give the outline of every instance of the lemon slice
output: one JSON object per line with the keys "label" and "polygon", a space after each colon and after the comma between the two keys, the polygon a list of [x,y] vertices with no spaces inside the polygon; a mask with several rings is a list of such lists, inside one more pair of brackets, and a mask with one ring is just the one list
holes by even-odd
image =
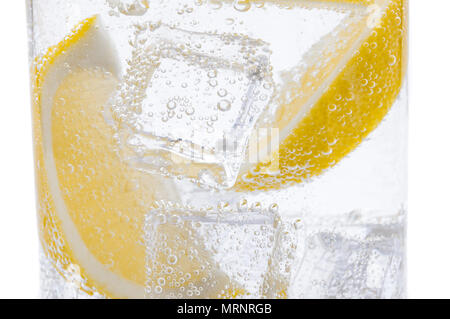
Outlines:
{"label": "lemon slice", "polygon": [[286,84],[279,96],[279,106],[270,127],[279,129],[280,142],[277,150],[268,158],[261,161],[256,167],[246,168],[233,188],[238,191],[249,191],[277,189],[306,181],[332,167],[353,150],[375,129],[389,111],[400,91],[406,64],[406,2],[402,0],[365,0],[283,1],[263,1],[277,4],[327,6],[331,4],[345,8],[364,8],[366,14],[359,17],[351,15],[333,31],[314,46],[304,58],[306,66],[293,71],[287,78]]}
{"label": "lemon slice", "polygon": [[[81,22],[72,33],[36,61],[34,72],[34,99],[33,110],[40,230],[45,252],[55,263],[56,268],[63,274],[78,275],[80,288],[85,292],[115,298],[144,298],[147,281],[155,279],[146,270],[148,265],[145,236],[146,216],[156,200],[176,201],[178,197],[170,180],[135,170],[122,161],[118,155],[114,128],[105,121],[104,107],[117,86],[119,73],[117,58],[98,17],[92,17]],[[204,289],[201,297],[231,297],[242,293],[214,263],[210,254],[200,246],[201,242],[191,229],[168,225],[159,230],[169,246],[181,237],[190,243],[197,240],[200,244],[196,248],[196,257],[193,261],[186,256],[178,256],[177,268],[179,272],[194,274],[184,283],[201,285],[201,279],[208,276],[216,281]],[[167,255],[159,254],[159,264],[167,264]],[[170,274],[163,279],[169,282]],[[203,265],[208,265],[208,275]]]}

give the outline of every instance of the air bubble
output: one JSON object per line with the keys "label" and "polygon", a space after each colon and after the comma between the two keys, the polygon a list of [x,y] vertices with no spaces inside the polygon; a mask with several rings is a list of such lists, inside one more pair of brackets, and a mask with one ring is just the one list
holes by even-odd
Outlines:
{"label": "air bubble", "polygon": [[176,264],[178,260],[177,256],[173,255],[169,255],[171,256],[168,256],[167,260],[168,264],[173,265],[175,265]]}
{"label": "air bubble", "polygon": [[223,112],[229,111],[231,108],[231,103],[227,100],[221,100],[218,104],[218,106],[217,104],[219,110]]}
{"label": "air bubble", "polygon": [[193,115],[195,113],[195,109],[193,107],[189,106],[188,108],[187,106],[185,113],[189,116]]}
{"label": "air bubble", "polygon": [[170,110],[174,110],[177,106],[177,103],[176,102],[172,100],[173,101],[169,101],[167,104],[167,108]]}
{"label": "air bubble", "polygon": [[390,55],[390,60],[389,64],[390,66],[394,66],[396,64],[397,60],[397,59],[395,55]]}
{"label": "air bubble", "polygon": [[232,211],[231,210],[231,205],[230,207],[229,203],[225,202],[222,202],[218,204],[218,210],[220,213],[224,213]]}
{"label": "air bubble", "polygon": [[230,25],[234,24],[235,20],[231,18],[227,18],[226,21],[227,24]]}
{"label": "air bubble", "polygon": [[215,70],[210,70],[207,75],[208,75],[209,78],[216,78],[217,76],[217,71]]}
{"label": "air bubble", "polygon": [[154,288],[156,294],[161,294],[163,290],[162,287],[158,286],[156,286],[155,289]]}
{"label": "air bubble", "polygon": [[223,89],[219,89],[217,93],[219,95],[217,96],[223,97],[227,96],[228,93],[227,90],[222,88]]}
{"label": "air bubble", "polygon": [[240,12],[245,12],[250,10],[251,8],[251,4],[249,0],[236,0],[233,5],[234,9]]}
{"label": "air bubble", "polygon": [[262,204],[259,202],[257,202],[253,204],[251,208],[252,208],[252,211],[256,212],[260,212],[262,209]]}
{"label": "air bubble", "polygon": [[275,203],[271,205],[270,204],[269,211],[272,213],[278,213],[279,209],[279,208],[278,204]]}
{"label": "air bubble", "polygon": [[163,286],[165,286],[165,278],[161,277],[159,278],[158,279],[158,285],[162,287]]}
{"label": "air bubble", "polygon": [[248,201],[246,199],[242,199],[238,204],[238,210],[241,212],[246,211],[248,207]]}

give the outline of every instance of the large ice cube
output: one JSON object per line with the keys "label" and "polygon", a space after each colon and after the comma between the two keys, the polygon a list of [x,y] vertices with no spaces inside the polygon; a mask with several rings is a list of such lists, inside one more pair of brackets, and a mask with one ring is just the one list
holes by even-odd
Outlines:
{"label": "large ice cube", "polygon": [[148,24],[136,26],[136,38],[132,44],[134,48],[127,72],[119,91],[112,102],[112,112],[119,129],[120,140],[126,159],[141,169],[178,177],[183,176],[213,187],[231,187],[236,180],[246,149],[249,137],[257,121],[266,109],[273,92],[269,63],[270,52],[264,42],[241,35],[192,32],[175,28],[162,24]]}

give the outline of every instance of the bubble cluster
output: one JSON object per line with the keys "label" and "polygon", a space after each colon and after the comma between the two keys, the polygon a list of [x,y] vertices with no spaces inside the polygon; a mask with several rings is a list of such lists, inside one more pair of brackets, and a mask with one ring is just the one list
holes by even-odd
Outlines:
{"label": "bubble cluster", "polygon": [[291,273],[285,272],[287,266],[292,263],[297,245],[297,234],[292,222],[282,220],[278,213],[278,205],[274,204],[265,207],[259,202],[249,204],[245,198],[237,204],[226,202],[219,202],[217,206],[198,209],[170,202],[158,203],[157,207],[147,216],[145,225],[147,262],[147,295],[165,298],[185,298],[195,296],[201,298],[214,298],[230,296],[237,297],[276,297],[286,292]]}
{"label": "bubble cluster", "polygon": [[[149,7],[149,0],[107,0],[107,2],[111,9],[116,10],[118,10],[121,14],[129,16],[140,16],[144,15],[147,11]],[[114,10],[110,13],[114,14]]]}

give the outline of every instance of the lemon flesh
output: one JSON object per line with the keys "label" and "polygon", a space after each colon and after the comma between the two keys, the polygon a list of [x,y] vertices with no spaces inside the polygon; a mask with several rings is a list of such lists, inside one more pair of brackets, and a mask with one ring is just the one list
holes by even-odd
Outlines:
{"label": "lemon flesh", "polygon": [[145,176],[131,170],[121,162],[115,154],[112,129],[105,122],[101,111],[117,84],[118,71],[115,66],[114,50],[104,35],[98,20],[95,16],[80,23],[68,37],[51,49],[37,61],[35,72],[35,98],[34,113],[36,156],[41,234],[47,254],[55,261],[59,269],[80,269],[83,290],[89,293],[98,293],[113,297],[143,297],[145,277],[145,248],[141,239],[143,218],[153,200],[159,196],[159,191],[170,195],[171,186],[155,177]]}

